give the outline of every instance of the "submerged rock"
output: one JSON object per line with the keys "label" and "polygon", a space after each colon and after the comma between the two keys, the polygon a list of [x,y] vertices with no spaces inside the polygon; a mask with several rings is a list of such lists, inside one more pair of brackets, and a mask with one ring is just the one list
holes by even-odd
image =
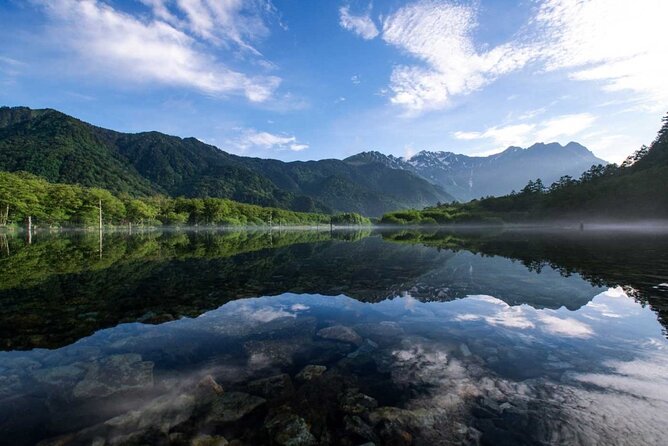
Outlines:
{"label": "submerged rock", "polygon": [[283,399],[291,397],[294,393],[294,388],[290,376],[286,374],[282,374],[260,379],[248,383],[247,388],[250,393],[263,397],[270,400],[275,399]]}
{"label": "submerged rock", "polygon": [[308,446],[315,445],[317,441],[313,434],[310,432],[309,427],[304,419],[294,414],[288,413],[279,413],[270,419],[265,425],[276,443],[282,446]]}
{"label": "submerged rock", "polygon": [[323,338],[353,344],[359,346],[362,344],[363,340],[362,338],[356,331],[349,327],[341,325],[335,325],[319,330],[317,333],[318,336]]}
{"label": "submerged rock", "polygon": [[236,422],[256,409],[266,403],[266,399],[241,392],[228,392],[213,401],[210,412],[207,419],[208,422],[221,423],[225,423]]}
{"label": "submerged rock", "polygon": [[214,378],[210,375],[207,375],[201,379],[197,385],[197,393],[221,395],[225,392],[222,386],[216,382]]}
{"label": "submerged rock", "polygon": [[299,381],[310,381],[322,375],[327,369],[327,367],[322,365],[307,365],[297,374],[295,378]]}
{"label": "submerged rock", "polygon": [[373,352],[378,348],[378,344],[373,341],[369,339],[365,339],[363,343],[353,352],[346,356],[351,359],[355,359],[361,356],[367,355]]}
{"label": "submerged rock", "polygon": [[191,446],[226,446],[230,444],[224,437],[220,436],[203,435],[199,435],[193,439],[190,443]]}
{"label": "submerged rock", "polygon": [[294,355],[300,350],[305,343],[300,337],[296,339],[277,340],[247,341],[244,345],[244,349],[249,358],[249,366],[254,369],[260,369],[272,366],[288,366],[292,364]]}
{"label": "submerged rock", "polygon": [[339,403],[342,411],[346,413],[357,415],[367,413],[376,408],[378,405],[377,401],[373,398],[367,395],[361,393],[356,389],[348,389],[340,398]]}
{"label": "submerged rock", "polygon": [[404,335],[404,330],[397,322],[391,321],[383,321],[379,323],[362,324],[355,327],[358,332],[380,344],[386,346],[396,342],[396,339]]}
{"label": "submerged rock", "polygon": [[120,432],[140,432],[150,430],[157,430],[166,433],[173,427],[188,420],[192,415],[196,402],[194,396],[183,394],[177,395],[167,395],[157,398],[150,402],[140,409],[131,411],[106,421],[104,424],[108,427]]}
{"label": "submerged rock", "polygon": [[83,380],[76,385],[73,392],[76,398],[96,398],[108,396],[118,392],[145,388],[153,386],[153,362],[147,361],[142,361],[142,357],[138,354],[121,354],[107,357],[99,361],[87,365],[88,370]]}
{"label": "submerged rock", "polygon": [[366,440],[373,442],[379,442],[378,436],[374,433],[373,428],[362,419],[358,416],[354,415],[346,415],[344,418],[344,426],[346,431],[351,433]]}

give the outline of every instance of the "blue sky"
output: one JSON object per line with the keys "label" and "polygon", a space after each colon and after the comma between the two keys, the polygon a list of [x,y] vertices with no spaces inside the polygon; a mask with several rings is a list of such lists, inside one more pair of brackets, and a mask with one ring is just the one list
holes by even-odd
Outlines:
{"label": "blue sky", "polygon": [[100,126],[131,132],[156,130],[181,136],[193,136],[233,153],[287,160],[341,158],[367,149],[405,156],[424,150],[445,150],[469,154],[492,154],[512,145],[527,146],[534,142],[581,142],[607,161],[619,162],[643,143],[650,143],[668,106],[668,89],[663,81],[668,70],[668,40],[662,35],[668,15],[668,2],[661,0],[530,0],[425,1],[202,0],[6,0],[0,3],[0,104],[55,108]]}

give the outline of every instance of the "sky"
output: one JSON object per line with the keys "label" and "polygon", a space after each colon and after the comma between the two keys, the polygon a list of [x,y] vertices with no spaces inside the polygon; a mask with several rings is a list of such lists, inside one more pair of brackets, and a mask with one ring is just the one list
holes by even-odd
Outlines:
{"label": "sky", "polygon": [[423,150],[441,150],[472,155],[489,155],[512,145],[526,147],[536,142],[580,142],[606,161],[619,162],[642,145],[652,141],[668,108],[668,88],[664,85],[668,68],[668,41],[664,34],[668,0],[420,0],[416,1],[260,0],[0,0],[0,105],[54,108],[96,125],[128,133],[155,130],[183,137],[193,136],[231,153],[290,161],[346,157],[369,149],[406,157]]}

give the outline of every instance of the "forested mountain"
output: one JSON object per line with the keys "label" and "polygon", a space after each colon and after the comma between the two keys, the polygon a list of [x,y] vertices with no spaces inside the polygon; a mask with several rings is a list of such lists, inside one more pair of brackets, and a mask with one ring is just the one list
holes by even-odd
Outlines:
{"label": "forested mountain", "polygon": [[356,212],[373,216],[394,209],[432,205],[440,201],[449,201],[453,198],[437,186],[410,172],[394,169],[381,165],[356,165],[337,160],[286,163],[281,161],[235,156],[192,138],[184,139],[155,132],[128,134],[96,127],[52,109],[34,110],[23,107],[1,107],[0,112],[0,171],[26,171],[40,176],[51,182],[79,184],[88,187],[101,187],[117,193],[140,195],[167,194],[173,196],[226,198],[248,203],[279,207],[299,211],[333,211]]}
{"label": "forested mountain", "polygon": [[476,157],[446,152],[422,151],[409,158],[402,158],[384,155],[378,152],[364,152],[346,159],[350,164],[361,165],[378,163],[397,169],[401,169],[412,172],[435,184],[442,186],[446,191],[461,201],[465,201],[486,196],[501,196],[520,189],[531,179],[540,178],[546,184],[550,184],[564,175],[578,176],[593,165],[607,164],[583,146],[573,141],[564,146],[557,143],[537,143],[528,148],[511,147],[500,153],[484,157]]}
{"label": "forested mountain", "polygon": [[578,177],[564,176],[547,187],[540,179],[530,181],[517,193],[500,197],[475,200],[465,204],[445,205],[427,208],[421,211],[402,211],[388,214],[383,217],[383,222],[405,224],[444,223],[456,221],[487,221],[499,219],[505,221],[573,220],[586,221],[655,220],[668,218],[668,115],[666,115],[656,138],[648,148],[644,146],[620,165],[595,165]]}

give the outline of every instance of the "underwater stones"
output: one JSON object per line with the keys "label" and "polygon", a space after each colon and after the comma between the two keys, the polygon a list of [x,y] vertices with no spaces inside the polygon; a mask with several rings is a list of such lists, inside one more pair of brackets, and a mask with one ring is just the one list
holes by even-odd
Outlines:
{"label": "underwater stones", "polygon": [[154,430],[166,433],[173,427],[186,421],[191,417],[196,404],[195,398],[192,395],[182,394],[176,395],[164,395],[153,400],[140,409],[133,410],[108,420],[104,423],[107,427],[115,429],[121,432],[132,432],[139,433],[150,430]]}
{"label": "underwater stones", "polygon": [[73,392],[75,397],[80,398],[105,397],[121,391],[144,389],[153,385],[153,362],[147,361],[142,361],[142,357],[138,354],[121,354],[107,357],[97,362],[87,364],[87,371],[84,379],[75,386]]}
{"label": "underwater stones", "polygon": [[215,379],[210,375],[206,375],[198,382],[197,387],[197,392],[212,393],[218,395],[223,395],[224,391],[223,387],[215,381]]}
{"label": "underwater stones", "polygon": [[276,415],[271,418],[266,422],[265,427],[272,436],[274,441],[281,446],[311,446],[316,444],[317,440],[311,432],[308,425],[305,420],[297,415],[283,412]]}
{"label": "underwater stones", "polygon": [[393,321],[383,321],[379,323],[371,323],[356,325],[355,328],[358,333],[370,339],[383,346],[388,346],[396,342],[398,338],[404,334],[403,328],[397,323]]}
{"label": "underwater stones", "polygon": [[227,392],[215,399],[212,404],[211,409],[207,418],[207,422],[220,423],[229,423],[237,421],[249,414],[259,407],[265,404],[266,400],[263,398],[241,392]]}
{"label": "underwater stones", "polygon": [[301,349],[303,344],[302,339],[282,339],[276,340],[248,341],[244,343],[243,348],[249,358],[249,365],[254,369],[260,369],[276,365],[281,366],[288,366],[292,364],[295,353]]}
{"label": "underwater stones", "polygon": [[310,381],[316,378],[321,376],[327,369],[327,367],[322,365],[307,365],[295,376],[296,380],[304,382],[306,381]]}
{"label": "underwater stones", "polygon": [[371,353],[378,348],[378,344],[373,341],[369,339],[365,339],[363,343],[353,352],[347,355],[348,358],[354,359],[361,355],[367,355]]}
{"label": "underwater stones", "polygon": [[377,401],[373,398],[367,395],[361,393],[356,389],[348,389],[339,399],[339,404],[342,411],[346,413],[357,415],[367,413],[376,408],[378,405]]}
{"label": "underwater stones", "polygon": [[252,381],[248,383],[246,387],[250,393],[263,397],[270,400],[277,399],[285,399],[291,397],[295,391],[289,375],[284,374],[277,375]]}
{"label": "underwater stones", "polygon": [[502,410],[497,402],[487,397],[479,398],[478,403],[474,405],[471,412],[476,417],[480,419],[489,418],[495,418],[499,416]]}
{"label": "underwater stones", "polygon": [[349,327],[341,325],[336,325],[321,329],[317,333],[318,336],[327,339],[348,343],[359,346],[362,344],[363,340],[362,338],[356,331]]}
{"label": "underwater stones", "polygon": [[191,440],[190,446],[228,446],[229,442],[224,438],[226,437],[218,436],[204,435],[200,435]]}
{"label": "underwater stones", "polygon": [[413,444],[414,435],[420,437],[425,440],[431,437],[431,441],[422,444],[442,444],[444,432],[440,432],[441,429],[436,427],[437,422],[444,421],[444,415],[436,411],[432,407],[412,410],[388,406],[378,408],[369,414],[369,420],[382,440],[381,444],[396,445],[408,445]]}
{"label": "underwater stones", "polygon": [[378,436],[374,433],[373,428],[357,415],[346,415],[344,418],[344,427],[346,431],[351,433],[359,437],[372,442],[378,442],[379,440]]}
{"label": "underwater stones", "polygon": [[215,381],[215,379],[211,375],[207,375],[198,382],[195,388],[194,394],[197,400],[198,405],[201,406],[211,403],[216,398],[220,396],[224,393],[223,387]]}

